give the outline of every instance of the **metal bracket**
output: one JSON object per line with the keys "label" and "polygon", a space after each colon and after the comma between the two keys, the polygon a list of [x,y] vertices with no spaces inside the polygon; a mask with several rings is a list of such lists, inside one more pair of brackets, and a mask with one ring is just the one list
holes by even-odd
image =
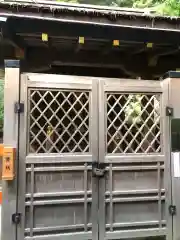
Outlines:
{"label": "metal bracket", "polygon": [[15,224],[19,224],[21,221],[21,214],[19,213],[16,213],[12,214],[12,222]]}
{"label": "metal bracket", "polygon": [[20,103],[16,102],[14,105],[14,112],[17,113],[23,113],[24,111],[24,103]]}
{"label": "metal bracket", "polygon": [[8,59],[10,60],[6,60],[4,61],[5,65],[5,68],[19,68],[20,66],[20,60],[12,60]]}
{"label": "metal bracket", "polygon": [[173,108],[167,106],[166,109],[166,116],[172,117],[173,115]]}
{"label": "metal bracket", "polygon": [[104,177],[105,173],[105,163],[103,163],[93,162],[92,165],[92,173],[93,177]]}
{"label": "metal bracket", "polygon": [[172,214],[172,216],[176,214],[176,206],[174,205],[170,205],[169,208],[169,212],[171,216]]}

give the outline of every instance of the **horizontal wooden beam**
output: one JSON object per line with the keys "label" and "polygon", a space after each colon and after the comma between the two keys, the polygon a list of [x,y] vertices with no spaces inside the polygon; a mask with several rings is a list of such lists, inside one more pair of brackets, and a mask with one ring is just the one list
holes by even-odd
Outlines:
{"label": "horizontal wooden beam", "polygon": [[80,51],[76,54],[73,50],[71,51],[65,51],[63,50],[59,51],[51,49],[44,48],[40,49],[36,48],[29,48],[27,51],[27,62],[23,62],[27,72],[31,69],[47,69],[51,69],[51,66],[64,67],[67,69],[73,67],[78,69],[82,68],[82,73],[84,68],[98,69],[104,69],[119,70],[123,73],[128,76],[141,76],[145,78],[149,78],[153,76],[161,76],[165,72],[179,68],[180,68],[179,64],[180,60],[180,54],[160,56],[159,60],[154,65],[150,65],[148,55],[144,54],[140,55],[134,55],[133,57],[125,52],[122,52],[115,54],[112,52],[105,58],[103,52],[96,53],[89,51]]}
{"label": "horizontal wooden beam", "polygon": [[72,36],[76,37],[81,36],[94,38],[99,39],[109,39],[114,40],[114,39],[127,41],[142,42],[146,43],[150,42],[152,43],[173,44],[180,45],[180,30],[173,30],[161,28],[149,27],[140,27],[136,25],[132,25],[108,24],[97,22],[86,22],[77,20],[61,19],[57,20],[53,19],[35,18],[19,17],[11,17],[7,19],[7,23],[10,28],[14,30],[15,33],[27,33],[25,34],[41,33],[45,32],[50,36]]}

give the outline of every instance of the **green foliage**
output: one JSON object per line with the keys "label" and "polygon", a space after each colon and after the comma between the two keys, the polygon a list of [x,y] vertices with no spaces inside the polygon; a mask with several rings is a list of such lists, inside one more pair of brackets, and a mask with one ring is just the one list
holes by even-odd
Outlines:
{"label": "green foliage", "polygon": [[134,0],[133,7],[140,8],[150,8],[150,9],[155,11],[156,13],[156,14],[160,15],[175,16],[180,16],[180,1],[178,0]]}
{"label": "green foliage", "polygon": [[157,5],[155,9],[158,14],[161,15],[176,16],[180,16],[180,1],[178,0],[167,0],[163,2],[158,5]]}
{"label": "green foliage", "polygon": [[128,103],[125,109],[125,115],[127,123],[132,124],[140,124],[141,122],[141,111],[142,113],[141,104],[141,100],[142,96],[140,95],[129,95],[128,99]]}
{"label": "green foliage", "polygon": [[180,0],[58,0],[56,1],[76,3],[87,4],[104,5],[108,6],[127,7],[135,8],[148,9],[154,10],[158,15],[178,16],[180,16]]}

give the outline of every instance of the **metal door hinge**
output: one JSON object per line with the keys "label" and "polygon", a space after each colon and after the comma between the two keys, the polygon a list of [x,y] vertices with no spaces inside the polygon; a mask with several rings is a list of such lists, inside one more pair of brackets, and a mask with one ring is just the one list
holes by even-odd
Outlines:
{"label": "metal door hinge", "polygon": [[176,206],[174,205],[170,205],[169,208],[169,212],[171,216],[172,214],[172,216],[176,214]]}
{"label": "metal door hinge", "polygon": [[173,115],[173,108],[167,106],[166,109],[166,116],[172,117]]}
{"label": "metal door hinge", "polygon": [[16,102],[14,106],[14,112],[17,113],[23,113],[24,111],[24,103],[20,103]]}
{"label": "metal door hinge", "polygon": [[15,224],[19,224],[21,221],[21,213],[15,213],[13,214],[12,215],[12,222]]}
{"label": "metal door hinge", "polygon": [[103,163],[93,162],[92,165],[92,173],[93,177],[104,177],[105,173],[105,163]]}

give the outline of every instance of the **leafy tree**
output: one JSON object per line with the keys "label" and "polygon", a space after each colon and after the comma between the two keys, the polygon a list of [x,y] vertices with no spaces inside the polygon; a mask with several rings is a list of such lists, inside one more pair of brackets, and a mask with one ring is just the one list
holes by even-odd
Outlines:
{"label": "leafy tree", "polygon": [[137,8],[153,10],[159,15],[178,16],[180,16],[180,1],[178,0],[58,0],[56,1],[61,1],[77,3],[88,4],[102,5],[111,6],[124,7]]}
{"label": "leafy tree", "polygon": [[174,0],[167,0],[165,1],[164,1],[158,5],[154,8],[159,15],[177,16],[180,16],[180,1]]}
{"label": "leafy tree", "polygon": [[150,8],[150,9],[155,11],[157,13],[155,14],[161,15],[176,16],[180,16],[180,1],[174,0],[140,0],[134,0],[133,7],[140,8]]}

